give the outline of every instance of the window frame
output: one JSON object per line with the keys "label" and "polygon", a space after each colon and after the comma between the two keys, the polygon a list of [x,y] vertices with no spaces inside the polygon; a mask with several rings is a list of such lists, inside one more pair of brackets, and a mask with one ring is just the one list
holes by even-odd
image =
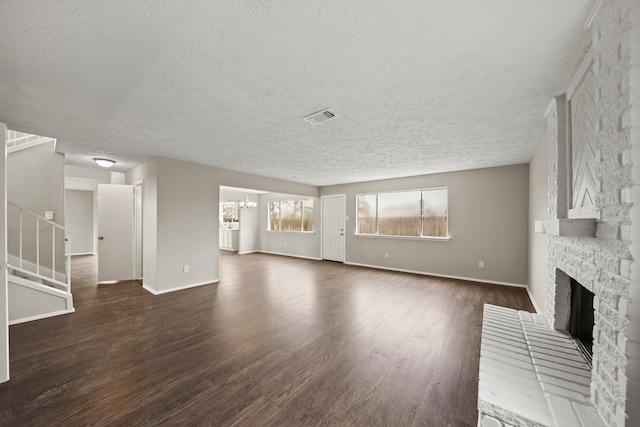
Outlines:
{"label": "window frame", "polygon": [[[356,193],[356,219],[355,236],[359,237],[374,238],[412,240],[424,240],[449,241],[451,238],[449,223],[449,187],[438,187],[387,191]],[[420,192],[420,236],[400,235],[379,234],[379,194],[402,193],[404,192]],[[433,191],[436,190],[447,190],[446,216],[446,236],[424,236],[424,202],[423,193],[427,191]],[[376,203],[375,208],[375,234],[370,234],[360,233],[360,211],[359,200],[360,196],[375,196]]]}
{"label": "window frame", "polygon": [[[279,199],[269,200],[267,203],[267,232],[280,233],[294,233],[311,234],[315,233],[316,220],[315,222],[316,214],[316,204],[313,197],[307,197],[303,198]],[[290,230],[282,229],[282,202],[294,202],[299,201],[301,202],[300,221],[301,219],[300,230]],[[313,220],[312,224],[313,230],[304,230],[305,226],[305,208],[308,201],[311,201],[312,208],[311,206]],[[275,202],[280,203],[278,210],[278,223],[279,229],[275,230],[271,229],[272,220],[271,215],[271,204]]]}

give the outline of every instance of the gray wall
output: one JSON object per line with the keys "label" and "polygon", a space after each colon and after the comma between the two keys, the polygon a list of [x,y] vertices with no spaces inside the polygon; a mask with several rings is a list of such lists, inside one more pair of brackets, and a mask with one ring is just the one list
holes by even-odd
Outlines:
{"label": "gray wall", "polygon": [[[265,191],[292,192],[306,196],[317,197],[317,187],[283,181],[170,159],[156,158],[129,171],[126,177],[128,184],[141,180],[145,182],[144,230],[144,286],[153,293],[160,293],[219,281],[218,215],[219,186],[255,189]],[[183,265],[189,265],[190,272],[183,273]]]}
{"label": "gray wall", "polygon": [[[54,222],[64,227],[65,223],[64,200],[64,155],[54,152],[53,142],[11,153],[7,157],[7,200],[16,204],[34,213],[44,217],[46,211],[54,211]],[[9,254],[17,256],[19,252],[19,220],[14,209],[8,207],[8,238]],[[23,254],[25,259],[31,262],[35,262],[35,224],[24,222],[25,235]],[[41,233],[40,259],[43,266],[50,268],[52,256],[51,249],[51,236],[50,227],[43,226]],[[56,237],[56,271],[63,272],[65,268],[65,253],[64,236],[58,233]]]}
{"label": "gray wall", "polygon": [[[215,179],[214,171],[209,167],[161,158],[158,162],[157,263],[158,278],[156,291],[160,292],[182,287],[213,282],[218,280],[218,187],[211,182]],[[183,272],[183,265],[188,265],[190,270],[187,274]]]}
{"label": "gray wall", "polygon": [[[528,278],[528,165],[520,165],[482,169],[325,187],[320,189],[320,195],[346,194],[347,215],[346,244],[346,262],[386,268],[404,270],[499,283],[526,285]],[[428,188],[449,187],[449,230],[451,239],[447,241],[356,236],[356,194],[363,193]],[[479,261],[484,261],[486,267],[478,268]]]}
{"label": "gray wall", "polygon": [[[240,209],[239,252],[240,254],[258,251],[260,247],[259,228],[259,208],[257,207],[253,209]],[[247,194],[244,199],[246,202],[247,195],[250,202],[259,203],[259,198],[258,194]]]}
{"label": "gray wall", "polygon": [[66,227],[70,233],[70,254],[81,254],[94,253],[94,193],[91,191],[67,190],[65,191],[66,198]]}
{"label": "gray wall", "polygon": [[543,314],[547,289],[547,238],[546,234],[535,232],[535,221],[545,220],[547,216],[547,204],[548,190],[547,185],[548,175],[547,154],[548,144],[546,134],[539,144],[529,165],[529,222],[528,226],[529,238],[529,278],[528,283],[530,296],[537,311]]}
{"label": "gray wall", "polygon": [[[320,195],[347,194],[347,209],[346,262],[493,282],[526,285],[528,278],[528,165],[520,165],[335,186],[321,188],[267,178],[174,160],[158,158],[127,172],[127,183],[145,180],[144,239],[144,284],[150,291],[158,293],[218,281],[219,275],[218,220],[219,186],[255,189],[272,193],[259,195],[258,207],[259,249],[263,251],[310,258],[321,258],[321,216]],[[444,241],[363,237],[355,236],[356,193],[401,190],[444,186],[449,188],[450,229],[451,241]],[[266,232],[267,201],[293,195],[315,198],[315,234]],[[190,273],[183,273],[183,265],[190,265]],[[484,270],[477,267],[480,260],[485,262]],[[384,258],[384,252],[389,252],[389,258]],[[152,240],[157,232],[157,242]]]}
{"label": "gray wall", "polygon": [[277,193],[260,194],[258,206],[259,216],[260,244],[261,251],[271,253],[300,257],[317,259],[321,259],[321,211],[320,198],[314,196],[314,233],[268,231],[268,202],[274,200],[283,200],[299,198],[307,198],[305,196]]}

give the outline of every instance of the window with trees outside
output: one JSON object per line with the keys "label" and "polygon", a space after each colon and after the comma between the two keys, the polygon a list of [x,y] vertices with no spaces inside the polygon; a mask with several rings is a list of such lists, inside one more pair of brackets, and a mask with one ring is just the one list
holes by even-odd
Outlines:
{"label": "window with trees outside", "polygon": [[268,204],[269,217],[268,226],[268,231],[287,231],[312,232],[314,225],[313,199],[297,199],[293,200],[271,201]]}
{"label": "window with trees outside", "polygon": [[421,237],[448,238],[448,188],[442,188],[418,190],[363,194],[357,196],[358,213],[357,234],[364,235]]}

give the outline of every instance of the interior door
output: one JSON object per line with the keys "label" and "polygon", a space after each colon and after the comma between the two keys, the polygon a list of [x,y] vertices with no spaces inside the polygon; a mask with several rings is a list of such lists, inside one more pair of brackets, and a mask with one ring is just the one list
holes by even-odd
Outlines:
{"label": "interior door", "polygon": [[99,184],[98,189],[98,280],[100,283],[127,280],[135,279],[134,262],[134,187],[129,185]]}
{"label": "interior door", "polygon": [[345,232],[345,195],[338,195],[336,196],[326,196],[322,198],[323,220],[322,225],[323,247],[323,259],[334,261],[344,262],[345,240],[344,236]]}

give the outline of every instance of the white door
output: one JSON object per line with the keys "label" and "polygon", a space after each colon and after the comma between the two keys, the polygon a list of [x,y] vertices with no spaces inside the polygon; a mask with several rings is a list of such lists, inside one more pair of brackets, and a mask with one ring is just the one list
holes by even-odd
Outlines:
{"label": "white door", "polygon": [[323,220],[322,225],[323,259],[334,261],[344,262],[345,238],[344,239],[345,229],[345,195],[338,195],[336,196],[323,196],[322,200]]}
{"label": "white door", "polygon": [[129,185],[99,184],[98,189],[98,280],[100,283],[134,279],[134,187]]}

